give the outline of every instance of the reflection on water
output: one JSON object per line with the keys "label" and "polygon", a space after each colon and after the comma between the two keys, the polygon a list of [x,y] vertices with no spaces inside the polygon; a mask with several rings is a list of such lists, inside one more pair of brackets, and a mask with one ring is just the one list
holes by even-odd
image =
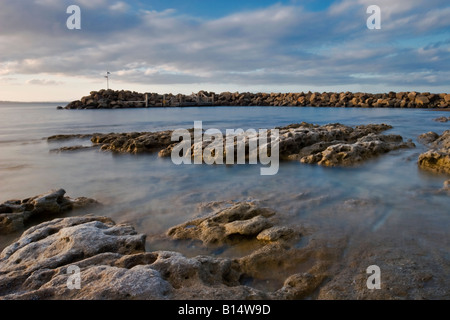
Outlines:
{"label": "reflection on water", "polygon": [[[444,259],[448,264],[449,240],[448,236],[450,199],[447,195],[435,193],[448,177],[423,172],[417,169],[417,155],[426,148],[417,143],[417,149],[396,151],[352,168],[326,168],[292,162],[282,162],[276,176],[260,176],[258,166],[243,165],[225,166],[210,166],[204,165],[176,166],[167,158],[161,159],[154,155],[115,155],[92,150],[69,153],[50,153],[49,150],[62,146],[89,145],[88,139],[49,143],[42,138],[57,134],[66,134],[147,131],[193,127],[193,121],[202,120],[204,127],[224,130],[228,128],[270,128],[304,121],[320,124],[339,122],[348,125],[375,123],[386,123],[395,127],[390,131],[416,142],[417,135],[430,131],[441,132],[449,128],[448,124],[431,121],[446,113],[423,110],[321,108],[287,108],[243,107],[140,109],[118,110],[55,110],[56,105],[19,105],[0,105],[0,201],[26,198],[57,188],[64,188],[71,197],[85,196],[95,198],[106,205],[93,213],[110,216],[118,222],[130,222],[140,231],[149,235],[148,248],[178,250],[189,256],[201,253],[215,254],[221,256],[237,256],[246,252],[237,252],[235,248],[206,249],[196,246],[160,241],[152,237],[165,232],[170,227],[199,215],[199,203],[215,201],[255,200],[280,212],[287,223],[309,226],[321,234],[350,237],[349,244],[385,234],[401,243],[405,237],[421,237],[420,242],[425,248],[446,252]],[[0,247],[4,247],[12,238],[2,236],[0,240]]]}

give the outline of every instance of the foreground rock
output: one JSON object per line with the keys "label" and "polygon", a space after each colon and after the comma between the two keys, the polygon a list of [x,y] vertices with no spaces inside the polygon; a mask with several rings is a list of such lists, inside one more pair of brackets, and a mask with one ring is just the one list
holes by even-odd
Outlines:
{"label": "foreground rock", "polygon": [[[450,130],[446,130],[443,134],[439,136],[434,133],[427,133],[428,138],[427,141],[430,147],[430,150],[424,153],[419,156],[418,164],[420,168],[431,171],[439,173],[445,173],[450,174]],[[419,136],[424,138],[424,135]]]}
{"label": "foreground rock", "polygon": [[[327,166],[341,166],[352,165],[390,151],[405,148],[411,148],[415,145],[410,141],[404,142],[402,137],[398,135],[383,135],[382,132],[392,128],[391,126],[384,124],[372,124],[353,127],[338,124],[329,124],[321,126],[303,122],[299,124],[292,124],[288,126],[276,128],[279,132],[279,140],[280,160],[295,160],[305,163],[312,163]],[[99,146],[102,151],[106,150],[121,153],[144,153],[159,152],[159,157],[170,157],[175,146],[179,143],[171,140],[172,130],[156,132],[145,132],[98,134],[94,134],[91,140],[94,146]],[[191,156],[201,153],[203,160],[207,157],[211,158],[216,157],[212,139],[204,139],[204,141],[191,144]],[[245,140],[245,156],[248,161],[251,152],[250,143],[259,138],[259,134],[245,133],[238,137]],[[266,144],[257,148],[265,147],[271,153],[271,139],[269,130]],[[224,162],[227,156],[226,140],[224,135],[224,141],[221,152]],[[238,149],[238,141],[234,140],[234,147],[235,159]],[[194,130],[190,129],[191,141],[194,141]]]}
{"label": "foreground rock", "polygon": [[273,241],[295,237],[295,231],[289,228],[274,227],[276,220],[275,216],[276,212],[268,208],[261,208],[252,203],[243,202],[215,212],[209,216],[189,221],[178,226],[172,228],[168,231],[168,235],[173,238],[179,240],[193,239],[202,241],[205,244],[216,244],[233,243],[238,242],[244,239],[248,240],[254,238],[264,241]]}
{"label": "foreground rock", "polygon": [[420,93],[416,92],[394,92],[374,94],[370,93],[334,92],[267,93],[233,92],[224,92],[217,94],[213,92],[201,91],[193,95],[146,93],[141,93],[129,91],[99,90],[101,91],[92,91],[89,95],[68,104],[65,109],[114,109],[127,108],[197,106],[211,105],[224,106],[302,106],[325,107],[396,108],[449,108],[450,102],[450,94],[434,94],[427,92]]}
{"label": "foreground rock", "polygon": [[45,194],[22,200],[10,200],[0,204],[0,234],[8,234],[23,229],[30,220],[35,218],[40,219],[46,219],[60,215],[70,210],[83,208],[98,204],[95,200],[83,197],[73,199],[64,196],[66,192],[62,189],[61,189]]}
{"label": "foreground rock", "polygon": [[[130,225],[116,225],[110,218],[85,216],[53,220],[31,228],[24,233],[19,240],[3,250],[0,256],[0,299],[240,299],[267,299],[276,298],[283,299],[301,297],[310,293],[321,283],[325,275],[303,273],[289,277],[281,288],[274,292],[265,292],[242,284],[242,280],[249,277],[255,268],[267,269],[269,258],[274,264],[280,257],[292,259],[292,263],[298,263],[298,257],[279,244],[241,259],[213,258],[205,255],[189,259],[178,253],[161,251],[145,253],[145,236],[136,233]],[[67,284],[75,284],[67,271],[72,266],[80,268],[80,289],[70,289]]]}
{"label": "foreground rock", "polygon": [[[385,232],[372,234],[365,242],[366,232],[352,240],[348,235],[333,232],[329,229],[322,230],[298,225],[286,225],[285,216],[268,208],[260,208],[256,202],[217,204],[211,207],[213,212],[171,229],[166,233],[173,243],[201,246],[218,252],[217,245],[225,253],[220,258],[206,255],[189,258],[177,252],[161,251],[145,252],[146,237],[126,224],[115,224],[110,218],[88,216],[55,219],[30,228],[16,241],[0,253],[0,299],[99,299],[103,300],[152,299],[208,300],[303,299],[444,299],[449,297],[448,282],[445,271],[448,266],[440,257],[444,247],[417,246],[424,241],[410,236],[398,247],[398,237],[387,236]],[[368,277],[367,266],[380,265],[382,272],[382,290],[368,290],[366,283]],[[376,200],[363,208],[365,202],[352,199],[342,203],[346,210],[343,214],[361,213],[378,209]],[[80,270],[79,289],[73,288],[77,283],[72,270]],[[333,208],[339,214],[339,208]]]}

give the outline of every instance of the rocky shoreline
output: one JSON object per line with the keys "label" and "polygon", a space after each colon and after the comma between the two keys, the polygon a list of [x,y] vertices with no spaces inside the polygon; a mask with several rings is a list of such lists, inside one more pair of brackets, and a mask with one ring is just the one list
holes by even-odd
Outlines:
{"label": "rocky shoreline", "polygon": [[[446,274],[438,271],[426,261],[414,261],[412,266],[407,254],[393,253],[388,239],[380,235],[381,246],[372,247],[368,250],[363,243],[351,256],[347,249],[349,239],[341,236],[324,239],[317,235],[317,231],[301,224],[286,224],[285,215],[270,208],[261,206],[258,202],[215,203],[211,213],[173,227],[160,236],[168,241],[185,242],[209,248],[216,248],[241,246],[246,248],[246,255],[234,257],[219,257],[208,255],[189,257],[174,251],[146,251],[146,235],[140,234],[129,224],[117,224],[108,217],[87,215],[53,219],[31,227],[0,253],[0,300],[198,300],[339,299],[422,299],[448,298],[450,294],[446,285]],[[368,290],[366,286],[367,276],[364,269],[375,262],[383,261],[383,290]],[[70,287],[67,283],[74,284],[71,271],[75,266],[79,271],[79,288]],[[276,286],[258,285],[257,281],[267,282],[266,278],[276,282]],[[342,204],[347,207],[352,204],[346,201]]]}
{"label": "rocky shoreline", "polygon": [[429,108],[450,109],[450,94],[442,93],[438,94],[426,92],[394,92],[373,94],[369,93],[335,92],[325,92],[275,93],[223,92],[219,94],[203,91],[190,95],[176,94],[141,93],[129,91],[99,90],[101,91],[92,91],[89,95],[68,104],[64,109],[112,109],[158,107],[208,106],[300,106],[323,107],[348,107],[371,108]]}
{"label": "rocky shoreline", "polygon": [[[124,224],[116,225],[110,218],[89,216],[56,219],[33,227],[24,232],[20,239],[3,250],[0,256],[0,299],[181,299],[286,299],[299,298],[311,293],[325,279],[325,268],[316,266],[314,274],[308,273],[295,274],[287,278],[283,287],[275,292],[265,292],[243,284],[245,278],[255,276],[267,266],[269,262],[278,259],[297,263],[310,254],[309,250],[297,250],[290,248],[292,241],[301,235],[292,230],[266,225],[255,226],[256,218],[277,214],[272,210],[258,207],[251,203],[238,203],[232,207],[220,210],[212,215],[208,221],[215,220],[216,225],[203,224],[205,233],[216,234],[218,240],[231,242],[260,241],[258,248],[249,256],[233,259],[204,256],[188,258],[176,252],[161,251],[145,252],[145,235],[137,234],[133,227]],[[67,287],[68,274],[66,269],[74,264],[81,269],[81,290],[72,290]],[[173,230],[182,233],[187,227],[179,226],[168,232],[169,237],[180,239]],[[217,233],[218,229],[226,229],[227,233]],[[232,239],[232,235],[246,236]]]}

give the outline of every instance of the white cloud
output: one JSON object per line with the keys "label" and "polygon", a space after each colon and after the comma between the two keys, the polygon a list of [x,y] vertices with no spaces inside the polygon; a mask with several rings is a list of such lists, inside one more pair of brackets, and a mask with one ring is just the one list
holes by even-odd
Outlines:
{"label": "white cloud", "polygon": [[107,4],[107,0],[76,0],[77,3],[80,7],[93,8],[105,7]]}
{"label": "white cloud", "polygon": [[127,3],[120,1],[110,6],[109,7],[110,10],[113,11],[121,13],[127,12],[128,11],[130,7]]}

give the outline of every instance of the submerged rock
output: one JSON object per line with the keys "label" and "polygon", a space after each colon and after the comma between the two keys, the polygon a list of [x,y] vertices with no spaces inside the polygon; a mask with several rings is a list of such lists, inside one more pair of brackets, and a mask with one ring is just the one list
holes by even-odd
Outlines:
{"label": "submerged rock", "polygon": [[295,232],[292,228],[286,227],[275,226],[270,228],[262,230],[257,236],[257,240],[266,241],[276,241],[280,239],[288,239],[296,236]]}
{"label": "submerged rock", "polygon": [[429,131],[431,132],[429,132],[422,134],[418,137],[418,141],[424,144],[430,144],[435,141],[435,140],[439,138],[439,136],[437,133],[433,132]]}
{"label": "submerged rock", "polygon": [[445,123],[446,122],[450,121],[450,117],[446,117],[442,116],[443,117],[439,117],[435,119],[434,120],[434,121],[439,122]]}
{"label": "submerged rock", "polygon": [[443,189],[449,191],[450,191],[450,179],[448,180],[447,180],[444,182]]}
{"label": "submerged rock", "polygon": [[419,167],[426,170],[433,171],[439,173],[445,173],[450,174],[450,130],[446,130],[445,132],[436,139],[430,144],[430,150],[424,153],[419,156],[418,163]]}
{"label": "submerged rock", "polygon": [[78,151],[82,151],[89,150],[93,148],[93,146],[89,146],[78,145],[74,146],[68,146],[50,150],[50,152],[56,153],[69,152]]}
{"label": "submerged rock", "polygon": [[47,141],[60,141],[64,140],[81,139],[91,139],[93,135],[91,134],[70,134],[68,135],[57,135],[51,136],[47,138]]}
{"label": "submerged rock", "polygon": [[62,189],[58,189],[45,194],[22,200],[10,200],[0,204],[0,234],[8,234],[23,229],[27,223],[33,218],[48,218],[57,216],[73,209],[79,209],[98,204],[99,203],[95,200],[83,197],[73,199],[64,196],[66,192]]}

